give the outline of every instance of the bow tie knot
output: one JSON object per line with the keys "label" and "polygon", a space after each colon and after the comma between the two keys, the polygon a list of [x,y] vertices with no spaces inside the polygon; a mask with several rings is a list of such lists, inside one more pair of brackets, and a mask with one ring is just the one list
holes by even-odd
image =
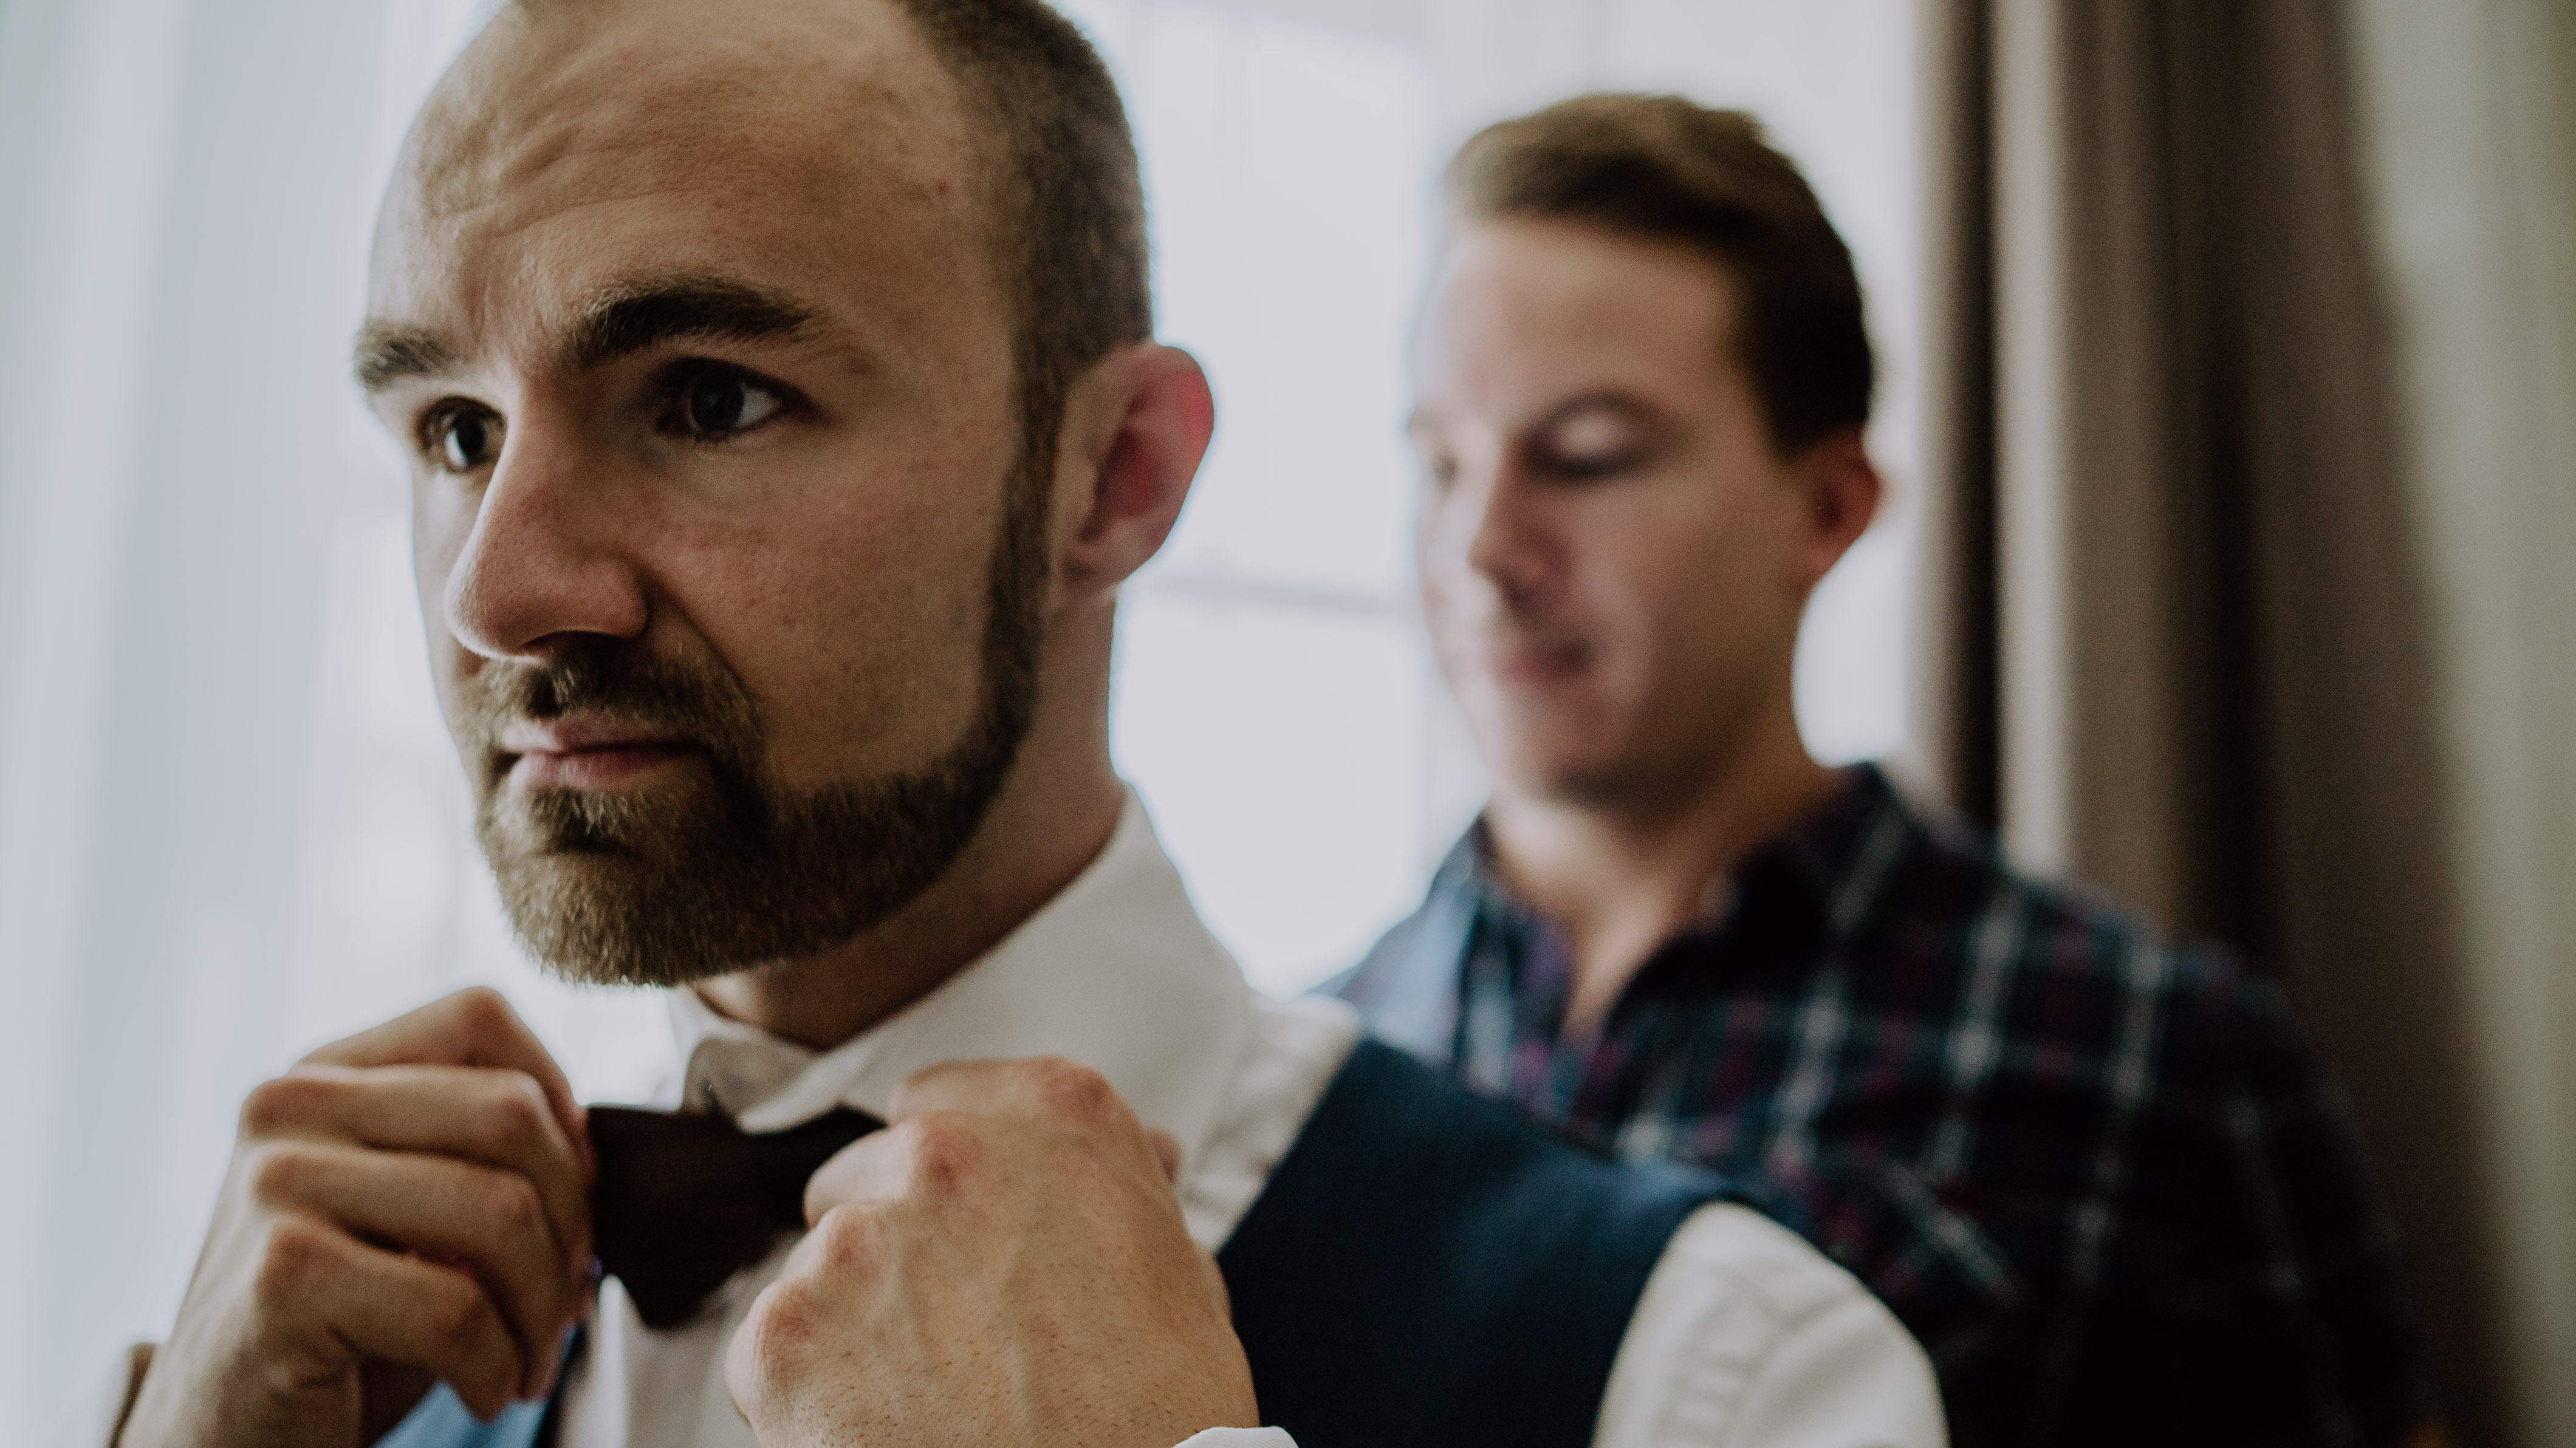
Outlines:
{"label": "bow tie knot", "polygon": [[718,1287],[774,1250],[780,1235],[804,1227],[803,1196],[810,1177],[839,1150],[885,1124],[864,1112],[843,1108],[785,1132],[751,1134],[714,1115],[595,1106],[588,1109],[589,1132],[599,1168],[591,1196],[595,1250],[603,1271],[619,1278],[646,1326],[661,1330],[687,1322]]}

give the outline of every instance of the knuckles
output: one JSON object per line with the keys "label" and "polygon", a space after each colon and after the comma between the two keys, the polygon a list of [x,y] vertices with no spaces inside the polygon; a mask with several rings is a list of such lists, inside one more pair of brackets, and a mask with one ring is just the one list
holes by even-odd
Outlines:
{"label": "knuckles", "polygon": [[339,1089],[338,1083],[318,1076],[290,1074],[261,1082],[246,1095],[239,1119],[240,1135],[247,1139],[268,1136],[313,1121],[322,1114],[328,1101]]}
{"label": "knuckles", "polygon": [[513,1029],[517,1023],[516,1015],[500,992],[488,986],[476,985],[455,992],[434,1007],[444,1009],[468,1036],[477,1038]]}
{"label": "knuckles", "polygon": [[533,1185],[525,1178],[512,1173],[496,1173],[487,1178],[480,1190],[478,1207],[483,1219],[505,1236],[526,1236],[548,1231],[548,1223],[543,1202]]}
{"label": "knuckles", "polygon": [[539,1083],[523,1073],[512,1072],[502,1075],[503,1084],[480,1107],[481,1130],[488,1139],[523,1152],[532,1152],[547,1139],[551,1108]]}
{"label": "knuckles", "polygon": [[251,1278],[254,1299],[269,1306],[295,1301],[307,1293],[315,1279],[337,1268],[342,1255],[333,1233],[312,1222],[290,1215],[270,1220],[258,1240]]}
{"label": "knuckles", "polygon": [[[882,1225],[873,1213],[846,1204],[827,1211],[813,1229],[823,1270],[835,1274],[862,1274],[872,1271],[884,1258],[886,1245]],[[780,1279],[782,1284],[794,1283],[801,1289],[812,1290],[812,1282],[800,1275]]]}
{"label": "knuckles", "polygon": [[1031,1059],[1020,1066],[1037,1101],[1049,1115],[1083,1126],[1097,1126],[1113,1122],[1122,1114],[1123,1103],[1105,1077],[1098,1072],[1067,1059],[1052,1057]]}
{"label": "knuckles", "polygon": [[756,1298],[739,1332],[751,1355],[750,1367],[755,1381],[770,1382],[787,1375],[785,1365],[797,1361],[829,1333],[829,1304],[820,1286],[806,1276],[790,1275],[775,1281]]}
{"label": "knuckles", "polygon": [[480,1291],[459,1273],[443,1272],[438,1281],[424,1290],[416,1309],[424,1326],[435,1336],[452,1341],[487,1339],[500,1330],[496,1311]]}
{"label": "knuckles", "polygon": [[928,1113],[903,1122],[896,1130],[902,1135],[911,1190],[944,1197],[966,1191],[977,1176],[986,1153],[974,1119],[955,1113]]}
{"label": "knuckles", "polygon": [[296,1204],[309,1189],[316,1173],[327,1168],[310,1149],[292,1142],[268,1142],[246,1149],[243,1162],[244,1182],[253,1200],[265,1207],[276,1209]]}

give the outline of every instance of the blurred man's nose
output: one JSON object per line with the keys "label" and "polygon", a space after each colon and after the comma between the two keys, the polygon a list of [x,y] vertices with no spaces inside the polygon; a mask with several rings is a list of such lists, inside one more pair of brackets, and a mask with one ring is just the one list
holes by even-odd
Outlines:
{"label": "blurred man's nose", "polygon": [[622,545],[633,506],[617,487],[612,464],[570,424],[524,417],[510,429],[444,584],[443,605],[447,626],[461,645],[488,659],[531,658],[582,637],[634,638],[645,632],[651,610],[637,562]]}
{"label": "blurred man's nose", "polygon": [[1435,505],[1435,532],[1426,565],[1450,575],[1454,582],[1481,581],[1508,598],[1521,597],[1543,581],[1555,551],[1546,522],[1546,500],[1523,469],[1507,456],[1462,460]]}

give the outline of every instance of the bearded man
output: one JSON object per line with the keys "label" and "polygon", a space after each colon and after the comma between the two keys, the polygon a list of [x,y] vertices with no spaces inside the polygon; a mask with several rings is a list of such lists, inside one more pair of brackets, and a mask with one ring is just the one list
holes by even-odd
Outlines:
{"label": "bearded man", "polygon": [[1589,1158],[1358,1033],[1346,1007],[1259,1001],[1200,923],[1107,747],[1115,592],[1171,528],[1214,424],[1208,384],[1190,357],[1153,342],[1136,161],[1114,88],[1081,36],[1035,0],[529,0],[501,14],[436,89],[409,138],[378,229],[358,377],[412,460],[416,574],[440,700],[480,803],[480,838],[528,950],[567,978],[668,990],[684,1068],[662,1114],[580,1108],[553,1062],[495,995],[467,992],[330,1047],[253,1093],[203,1256],[167,1342],[146,1355],[108,1442],[171,1445],[694,1445],[1306,1443],[1935,1445],[1940,1411],[1921,1352],[1857,1282],[1745,1204],[1759,1185]]}

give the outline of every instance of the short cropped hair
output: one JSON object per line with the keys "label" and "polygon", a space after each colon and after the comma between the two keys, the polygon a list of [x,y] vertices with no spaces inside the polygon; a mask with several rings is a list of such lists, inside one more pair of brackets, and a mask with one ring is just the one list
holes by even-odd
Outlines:
{"label": "short cropped hair", "polygon": [[[1024,465],[1048,467],[1065,397],[1074,378],[1119,345],[1150,338],[1153,325],[1145,215],[1139,165],[1121,98],[1100,57],[1076,27],[1043,0],[890,0],[894,10],[910,20],[936,59],[958,83],[981,170],[998,271],[1012,307],[1024,430]],[[514,8],[533,14],[556,8],[542,0],[510,0]]]}
{"label": "short cropped hair", "polygon": [[1049,465],[1067,391],[1076,377],[1116,347],[1151,337],[1153,324],[1145,215],[1137,155],[1119,93],[1098,54],[1075,26],[1042,0],[895,0],[960,87],[980,147],[1000,271],[1014,309],[1026,463]]}
{"label": "short cropped hair", "polygon": [[1559,220],[1629,237],[1680,243],[1716,261],[1735,284],[1740,312],[1730,344],[1750,376],[1776,450],[1789,455],[1867,420],[1875,376],[1861,296],[1849,251],[1794,164],[1768,142],[1758,121],[1744,112],[1706,108],[1676,96],[1595,93],[1491,126],[1468,141],[1446,169],[1444,191],[1452,217],[1469,224],[1514,219]]}

